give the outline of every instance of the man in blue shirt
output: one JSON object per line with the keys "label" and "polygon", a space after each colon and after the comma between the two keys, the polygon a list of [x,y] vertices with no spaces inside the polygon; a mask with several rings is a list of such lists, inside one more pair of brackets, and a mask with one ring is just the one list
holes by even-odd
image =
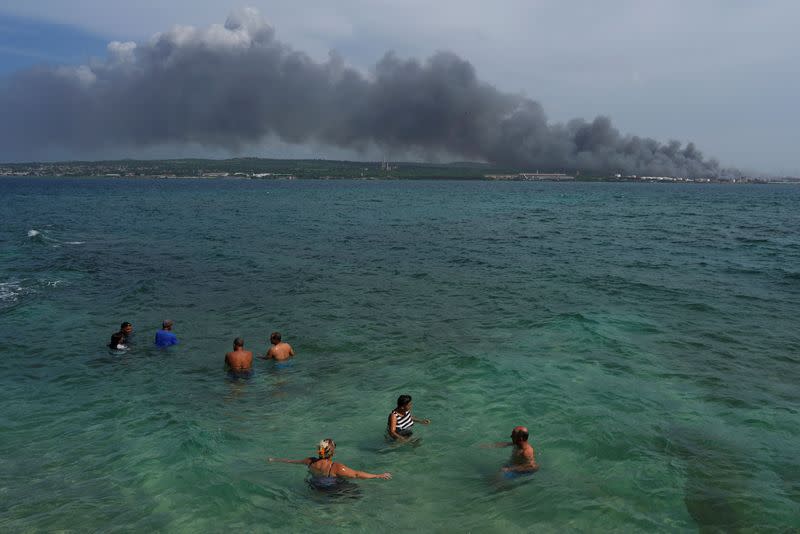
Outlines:
{"label": "man in blue shirt", "polygon": [[167,347],[178,344],[179,342],[176,335],[171,331],[174,324],[172,320],[164,320],[162,323],[162,329],[156,332],[155,339],[155,345],[158,347]]}

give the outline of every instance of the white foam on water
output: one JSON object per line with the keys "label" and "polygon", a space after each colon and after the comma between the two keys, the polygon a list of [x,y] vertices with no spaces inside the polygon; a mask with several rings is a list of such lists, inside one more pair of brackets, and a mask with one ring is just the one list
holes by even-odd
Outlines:
{"label": "white foam on water", "polygon": [[64,242],[49,236],[45,234],[38,230],[32,229],[27,232],[27,236],[30,238],[36,238],[38,237],[46,241],[53,243],[52,247],[58,247],[61,245],[81,245],[87,243],[84,241],[68,241]]}
{"label": "white foam on water", "polygon": [[11,281],[9,282],[0,282],[0,303],[9,305],[17,302],[21,296],[31,292],[31,289],[23,287],[19,281]]}
{"label": "white foam on water", "polygon": [[0,308],[12,307],[23,297],[29,295],[34,294],[45,288],[57,288],[65,282],[59,279],[52,280],[42,279],[37,279],[35,282],[30,279],[26,285],[25,280],[13,280],[5,282],[0,282]]}

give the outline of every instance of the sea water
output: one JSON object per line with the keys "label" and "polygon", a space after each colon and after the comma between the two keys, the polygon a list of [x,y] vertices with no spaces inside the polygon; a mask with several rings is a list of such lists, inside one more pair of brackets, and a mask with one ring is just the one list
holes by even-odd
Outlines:
{"label": "sea water", "polygon": [[[0,530],[7,532],[56,530],[168,532],[385,530],[412,529],[425,532],[777,530],[800,527],[800,333],[800,187],[679,184],[506,183],[459,181],[258,181],[253,180],[4,178],[0,184]],[[308,487],[304,466],[268,463],[266,457],[310,457],[326,436],[337,440],[337,461],[370,472],[392,472],[393,480],[363,480],[339,496]],[[223,356],[237,335],[259,356],[277,329],[298,353],[291,367],[279,369],[260,359],[250,379],[231,380],[223,370]],[[504,440],[520,424],[528,426],[541,471],[515,482],[497,476],[510,451],[480,446]],[[394,446],[383,441],[386,419],[400,393],[413,395],[415,416],[431,418],[430,426],[416,425],[417,444]],[[136,332],[128,352],[110,354],[105,345],[122,321],[132,321]],[[181,344],[167,351],[152,348],[152,337],[163,319],[172,319]]]}

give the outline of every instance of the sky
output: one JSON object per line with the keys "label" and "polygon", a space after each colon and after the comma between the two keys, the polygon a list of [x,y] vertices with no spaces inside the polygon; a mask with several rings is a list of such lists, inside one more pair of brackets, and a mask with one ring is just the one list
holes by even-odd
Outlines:
{"label": "sky", "polygon": [[[548,150],[568,150],[557,144],[566,139],[571,143],[585,132],[620,133],[600,149],[592,142],[580,164],[626,166],[626,162],[602,152],[609,146],[621,153],[630,151],[629,134],[668,143],[672,139],[683,142],[680,159],[704,164],[713,157],[723,166],[754,173],[800,175],[800,157],[794,147],[800,108],[794,101],[800,92],[800,35],[794,28],[800,17],[800,3],[781,0],[561,1],[511,0],[481,1],[295,0],[291,2],[179,0],[163,1],[82,0],[79,4],[54,0],[0,2],[0,87],[30,69],[49,69],[51,78],[28,77],[23,91],[46,101],[60,101],[51,75],[61,67],[72,67],[77,76],[102,76],[127,53],[122,43],[136,42],[138,55],[160,35],[171,32],[173,45],[189,38],[198,47],[220,44],[211,28],[225,24],[230,14],[252,6],[272,31],[264,42],[279,43],[281,50],[304,51],[314,66],[332,73],[331,52],[346,68],[362,76],[361,85],[381,76],[394,80],[415,59],[423,66],[437,56],[444,72],[469,67],[464,84],[472,84],[482,103],[506,115],[522,101],[500,104],[507,95],[520,96],[541,106],[527,111],[536,134],[527,133],[521,149],[531,150],[532,136],[547,141]],[[508,141],[508,124],[475,119],[468,127],[504,128],[503,133],[487,140],[477,134],[463,138],[448,131],[436,138],[408,138],[410,125],[370,139],[345,139],[311,123],[301,132],[294,125],[262,130],[253,125],[234,142],[196,131],[209,126],[194,124],[178,134],[147,137],[151,131],[103,133],[115,142],[99,143],[86,134],[63,145],[59,135],[75,137],[74,130],[58,130],[41,137],[45,124],[14,146],[17,153],[0,152],[0,160],[84,157],[254,156],[352,158],[408,157],[435,159],[443,152],[455,159],[493,159],[549,164],[552,159],[502,152],[497,144]],[[577,117],[594,127],[576,125],[567,132],[548,127],[541,138],[541,119],[549,125],[565,125]],[[705,160],[683,151],[687,142],[693,142]],[[26,129],[21,111],[6,121]],[[391,51],[398,62],[386,72],[385,54]],[[204,34],[176,33],[175,28],[189,26]],[[259,44],[258,30],[248,22],[249,37]],[[565,156],[552,164],[572,165],[577,158]],[[375,95],[375,87],[358,89],[354,95]],[[436,74],[422,73],[416,79],[425,84]],[[597,116],[608,117],[611,126],[594,122]],[[383,118],[391,124],[404,118],[387,115]],[[483,96],[482,83],[497,91]],[[341,116],[324,114],[327,120],[342,120]],[[426,154],[423,141],[436,148]],[[436,127],[424,121],[413,126]],[[60,116],[54,103],[48,110]],[[115,70],[116,84],[123,76]]]}

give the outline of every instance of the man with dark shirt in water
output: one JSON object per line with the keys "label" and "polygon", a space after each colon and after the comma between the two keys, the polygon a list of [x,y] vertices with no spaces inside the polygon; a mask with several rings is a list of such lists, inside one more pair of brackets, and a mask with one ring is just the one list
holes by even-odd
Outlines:
{"label": "man with dark shirt in water", "polygon": [[132,339],[133,329],[133,325],[129,322],[122,322],[120,328],[119,332],[123,337],[123,344],[129,345]]}
{"label": "man with dark shirt in water", "polygon": [[235,372],[242,371],[248,371],[252,369],[253,353],[244,349],[244,342],[241,337],[237,337],[233,343],[233,351],[227,352],[225,356],[225,364],[228,369]]}
{"label": "man with dark shirt in water", "polygon": [[488,446],[491,447],[513,447],[510,459],[508,464],[502,468],[502,472],[512,474],[534,473],[540,468],[535,459],[535,452],[532,446],[528,443],[529,433],[527,428],[522,426],[517,426],[512,430],[511,437],[511,442],[499,442]]}
{"label": "man with dark shirt in water", "polygon": [[121,332],[117,332],[112,334],[110,343],[108,345],[109,349],[113,351],[124,351],[128,349],[128,346],[124,344],[124,337]]}
{"label": "man with dark shirt in water", "polygon": [[271,346],[268,350],[264,357],[266,359],[273,359],[278,362],[284,361],[294,356],[293,348],[287,343],[281,341],[281,334],[278,332],[273,332],[270,337]]}

